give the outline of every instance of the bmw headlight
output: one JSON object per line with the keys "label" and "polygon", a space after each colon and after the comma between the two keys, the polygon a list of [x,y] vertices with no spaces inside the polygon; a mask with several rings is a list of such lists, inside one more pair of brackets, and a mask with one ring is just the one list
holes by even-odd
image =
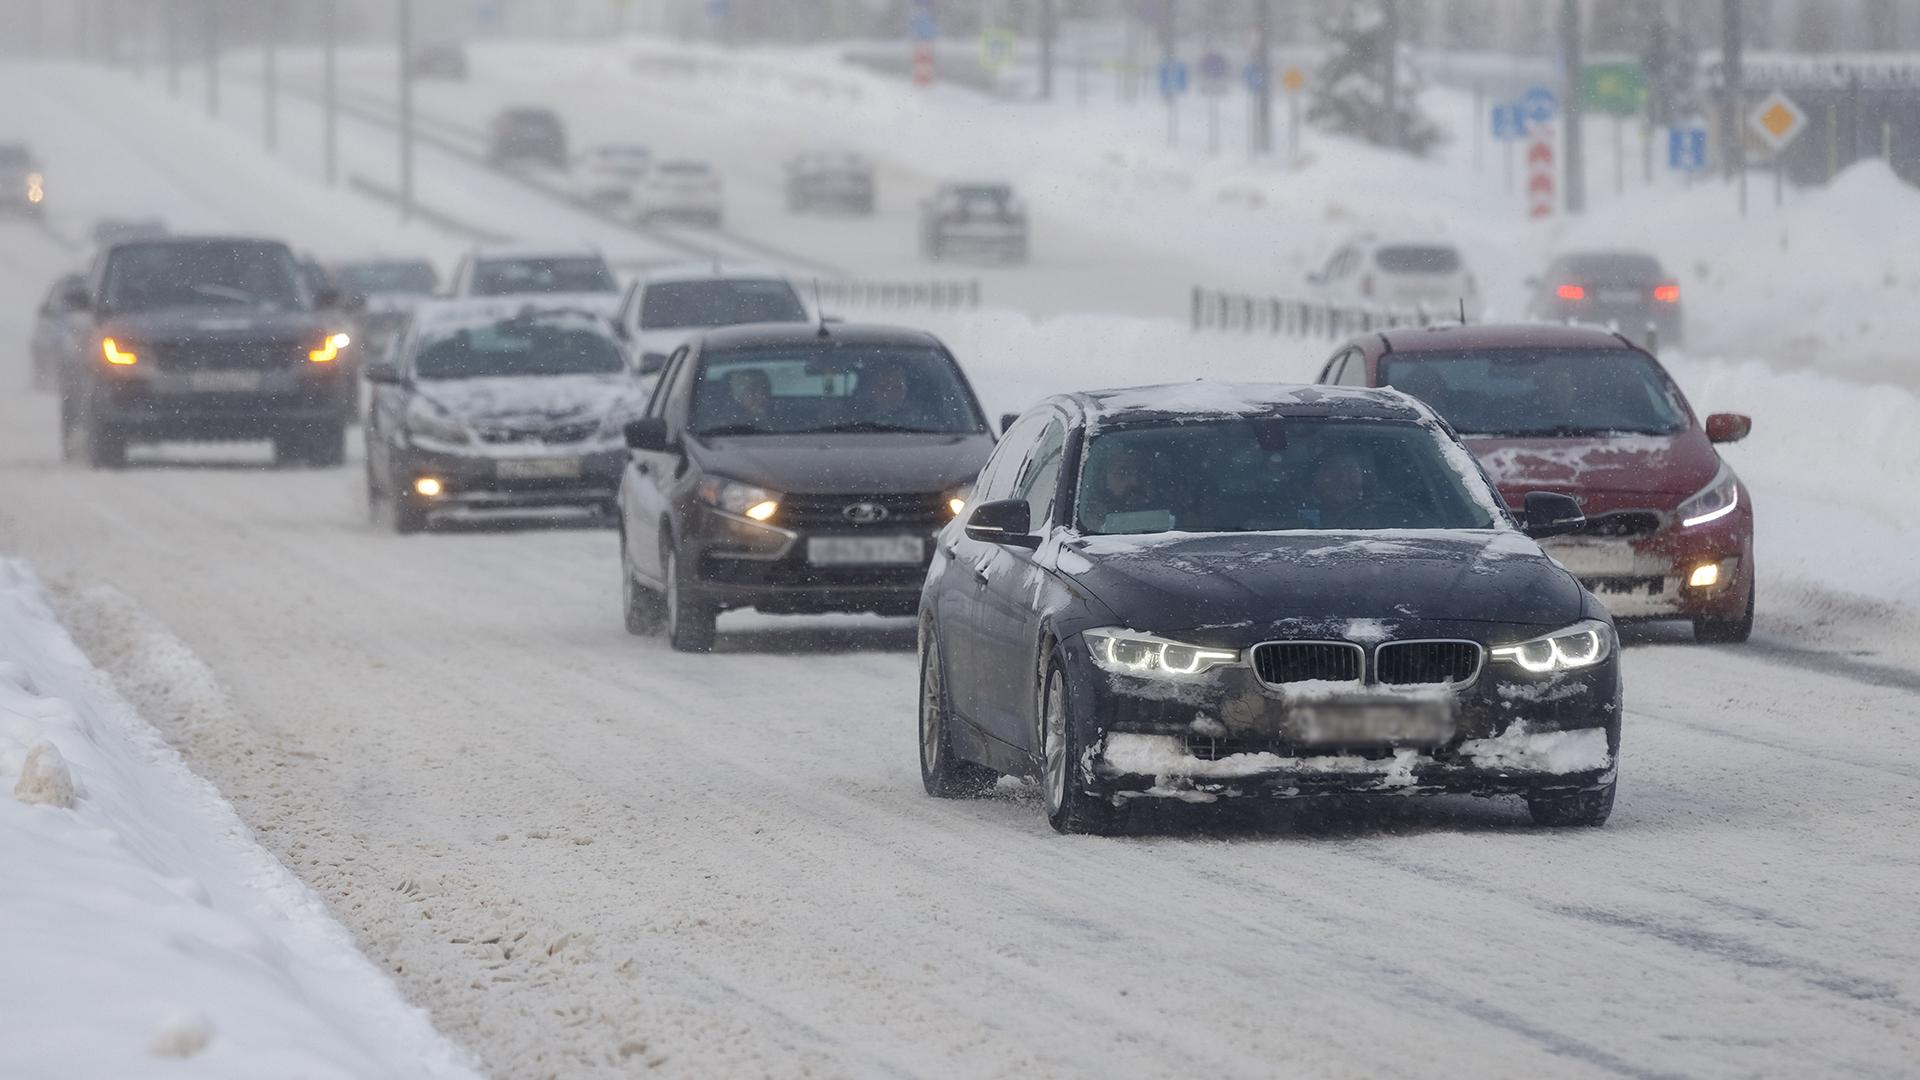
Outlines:
{"label": "bmw headlight", "polygon": [[710,478],[700,482],[695,492],[702,502],[726,513],[747,518],[756,522],[766,522],[774,516],[779,507],[779,495],[767,489],[726,479]]}
{"label": "bmw headlight", "polygon": [[1599,664],[1611,655],[1614,642],[1613,630],[1606,623],[1595,620],[1586,620],[1565,629],[1520,643],[1492,648],[1489,654],[1494,661],[1513,664],[1527,672],[1535,674],[1555,673],[1583,669]]}
{"label": "bmw headlight", "polygon": [[466,426],[444,408],[423,397],[415,397],[409,405],[406,416],[406,430],[411,438],[448,445],[465,445],[471,442],[472,438]]}
{"label": "bmw headlight", "polygon": [[1734,512],[1738,505],[1739,486],[1737,478],[1723,462],[1713,481],[1704,489],[1681,504],[1675,514],[1681,519],[1682,527],[1693,527],[1719,520]]}
{"label": "bmw headlight", "polygon": [[1085,631],[1084,635],[1094,662],[1107,672],[1146,677],[1189,677],[1201,675],[1219,667],[1238,665],[1241,660],[1240,652],[1187,644],[1136,631],[1117,628],[1103,628]]}

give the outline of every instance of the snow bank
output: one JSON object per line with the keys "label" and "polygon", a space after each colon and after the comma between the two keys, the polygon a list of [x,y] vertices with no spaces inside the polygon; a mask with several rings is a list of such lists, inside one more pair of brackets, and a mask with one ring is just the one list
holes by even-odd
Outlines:
{"label": "snow bank", "polygon": [[119,699],[57,624],[33,576],[23,563],[0,558],[0,868],[0,1015],[5,1018],[0,1075],[26,1077],[471,1077],[463,1055],[434,1031],[425,1015],[402,1001],[391,982],[364,959],[314,895],[252,840],[230,807]]}

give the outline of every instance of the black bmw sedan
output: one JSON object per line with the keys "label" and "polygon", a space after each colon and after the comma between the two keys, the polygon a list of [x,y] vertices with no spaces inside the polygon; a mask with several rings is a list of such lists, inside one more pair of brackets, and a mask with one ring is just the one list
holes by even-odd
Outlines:
{"label": "black bmw sedan", "polygon": [[1542,491],[1510,511],[1460,442],[1425,405],[1391,390],[1193,384],[1060,396],[1029,410],[1009,430],[980,476],[968,511],[940,533],[920,605],[920,751],[924,786],[935,796],[967,795],[1005,773],[1039,780],[1049,821],[1061,832],[1111,832],[1136,802],[1366,793],[1521,794],[1539,824],[1603,824],[1613,804],[1622,707],[1615,630],[1603,606],[1533,540],[1580,526],[1573,500]]}

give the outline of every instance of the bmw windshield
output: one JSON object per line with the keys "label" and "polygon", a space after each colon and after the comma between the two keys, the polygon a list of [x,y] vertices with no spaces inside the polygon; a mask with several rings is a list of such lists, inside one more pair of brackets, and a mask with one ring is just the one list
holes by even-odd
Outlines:
{"label": "bmw windshield", "polygon": [[1689,416],[1677,390],[1649,357],[1633,351],[1554,348],[1390,355],[1381,361],[1382,382],[1424,401],[1442,415],[1461,435],[1520,437],[1568,437],[1625,434],[1674,435],[1689,427]]}
{"label": "bmw windshield", "polygon": [[1489,529],[1496,525],[1495,499],[1463,449],[1427,424],[1381,420],[1276,417],[1122,427],[1096,432],[1088,442],[1078,487],[1076,517],[1082,534],[1099,535],[1172,532],[1361,531],[1392,529]]}

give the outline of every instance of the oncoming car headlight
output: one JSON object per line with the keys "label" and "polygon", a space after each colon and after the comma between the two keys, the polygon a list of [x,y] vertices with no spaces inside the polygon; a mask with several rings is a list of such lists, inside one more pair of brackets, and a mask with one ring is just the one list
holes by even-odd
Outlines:
{"label": "oncoming car headlight", "polygon": [[1591,667],[1604,661],[1611,653],[1613,645],[1613,632],[1607,624],[1594,620],[1586,620],[1554,633],[1512,645],[1498,646],[1488,650],[1493,661],[1513,664],[1525,671],[1536,674],[1570,671]]}
{"label": "oncoming car headlight", "polygon": [[961,516],[972,497],[973,485],[969,483],[948,490],[943,495],[943,505],[951,517]]}
{"label": "oncoming car headlight", "polygon": [[1113,673],[1152,677],[1179,677],[1200,675],[1220,667],[1240,664],[1241,655],[1238,651],[1217,649],[1169,640],[1150,634],[1117,628],[1087,630],[1084,635],[1094,662],[1103,669]]}
{"label": "oncoming car headlight", "polygon": [[1739,485],[1733,472],[1723,464],[1712,482],[1704,489],[1681,503],[1675,514],[1681,519],[1682,527],[1690,528],[1719,520],[1734,512],[1738,505]]}
{"label": "oncoming car headlight", "polygon": [[421,397],[415,397],[408,407],[406,418],[406,430],[410,438],[426,440],[430,442],[451,445],[464,445],[471,442],[471,437],[465,425],[443,408]]}
{"label": "oncoming car headlight", "polygon": [[710,478],[699,482],[696,492],[701,501],[728,514],[745,517],[755,522],[767,522],[778,510],[779,494],[763,488],[720,478]]}

